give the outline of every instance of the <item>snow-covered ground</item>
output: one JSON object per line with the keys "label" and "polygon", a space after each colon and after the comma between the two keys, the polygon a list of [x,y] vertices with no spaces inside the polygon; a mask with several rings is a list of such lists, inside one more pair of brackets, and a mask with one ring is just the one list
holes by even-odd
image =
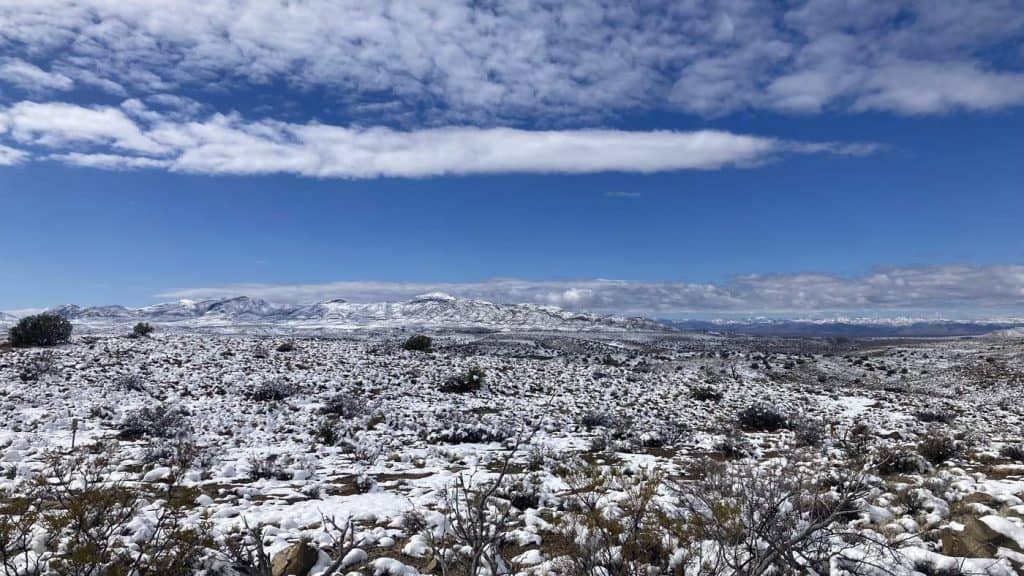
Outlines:
{"label": "snow-covered ground", "polygon": [[287,332],[306,334],[349,331],[363,329],[401,329],[416,328],[505,331],[542,330],[583,331],[666,330],[664,325],[648,319],[574,312],[555,307],[532,304],[505,304],[458,298],[442,293],[427,293],[405,302],[383,302],[361,303],[332,300],[303,305],[281,304],[244,296],[196,301],[184,300],[131,309],[120,305],[88,307],[66,304],[50,311],[73,320],[83,328],[104,331],[143,321],[175,329],[196,330]]}
{"label": "snow-covered ground", "polygon": [[[655,497],[669,507],[679,503],[675,485],[701,481],[691,473],[694,463],[707,460],[753,469],[780,463],[798,463],[823,478],[836,471],[868,466],[869,488],[841,524],[852,533],[882,539],[899,550],[884,559],[884,568],[898,574],[934,574],[945,565],[992,574],[1014,574],[1024,549],[1024,465],[1011,449],[1024,445],[1024,343],[999,337],[934,341],[893,340],[856,342],[840,347],[826,340],[772,339],[619,332],[588,335],[557,332],[436,335],[432,352],[405,351],[394,332],[361,332],[333,339],[158,332],[149,338],[76,334],[71,344],[50,349],[0,349],[0,489],[14,498],[49,466],[49,456],[104,444],[112,453],[117,475],[136,486],[159,486],[171,479],[176,447],[186,443],[195,451],[178,483],[187,491],[190,522],[209,519],[216,534],[263,524],[268,551],[273,555],[308,537],[321,551],[312,575],[326,570],[333,549],[323,519],[353,520],[363,560],[347,568],[368,573],[439,572],[426,532],[444,533],[444,496],[459,477],[481,486],[506,469],[512,507],[502,554],[512,572],[569,573],[558,557],[568,555],[563,518],[574,512],[572,482],[581,469],[606,469],[625,476],[601,489],[603,514],[624,510],[630,481],[656,470],[665,478]],[[925,439],[948,436],[954,451],[947,461],[882,468],[892,454],[917,453]],[[787,427],[771,432],[738,427],[737,414],[753,405],[779,409],[788,419]],[[483,371],[484,385],[464,394],[445,391],[445,382],[475,366]],[[957,551],[957,533],[986,528],[995,547]],[[410,527],[413,513],[424,515],[426,528]],[[675,568],[687,562],[680,543]]]}

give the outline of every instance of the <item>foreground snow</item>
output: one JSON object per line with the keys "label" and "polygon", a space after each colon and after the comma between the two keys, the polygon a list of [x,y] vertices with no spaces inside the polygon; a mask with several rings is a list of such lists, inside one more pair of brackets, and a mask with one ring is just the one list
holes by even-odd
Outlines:
{"label": "foreground snow", "polygon": [[[1024,465],[999,455],[1002,448],[1022,444],[1024,351],[1015,340],[887,341],[838,350],[825,341],[696,337],[623,333],[598,337],[519,333],[442,336],[432,353],[406,352],[392,336],[365,334],[346,339],[299,339],[291,351],[277,351],[281,338],[200,334],[159,334],[151,339],[87,335],[53,351],[9,350],[0,352],[0,488],[14,495],[45,467],[47,453],[122,439],[114,444],[118,473],[132,482],[157,485],[168,480],[171,466],[158,455],[160,446],[186,439],[201,451],[182,484],[195,489],[194,520],[209,517],[219,532],[266,524],[270,553],[282,550],[306,536],[324,545],[323,518],[354,519],[366,558],[358,568],[373,574],[427,572],[428,543],[405,526],[410,509],[425,514],[429,526],[440,526],[439,498],[459,475],[478,483],[495,478],[514,441],[523,441],[512,456],[516,481],[530,483],[537,499],[514,513],[513,572],[558,573],[555,527],[569,495],[565,467],[595,463],[631,473],[658,468],[670,478],[684,478],[693,462],[703,458],[723,459],[726,442],[743,442],[748,449],[732,456],[753,465],[796,460],[823,474],[847,464],[843,446],[854,432],[869,435],[873,447],[910,448],[938,429],[959,437],[966,448],[947,462],[892,474],[873,473],[871,491],[850,527],[900,544],[885,568],[899,574],[927,574],[956,567],[978,574],[1013,574],[1024,545]],[[780,407],[798,422],[822,421],[823,443],[799,449],[795,431],[734,432],[737,412],[756,403]],[[1005,539],[989,558],[954,558],[942,545],[970,514]],[[184,414],[174,432],[124,439],[125,421],[145,407]],[[486,371],[486,386],[465,395],[442,392],[441,383],[475,365]],[[325,415],[325,406],[340,395],[364,409],[337,416]],[[32,379],[25,367],[49,353],[52,364]],[[723,395],[719,401],[695,399],[694,390],[709,385]],[[277,386],[289,391],[284,397],[258,400],[258,391]],[[325,422],[342,438],[327,442],[321,432]],[[675,497],[666,489],[657,497],[669,503]],[[612,503],[626,494],[612,491],[605,496]]]}

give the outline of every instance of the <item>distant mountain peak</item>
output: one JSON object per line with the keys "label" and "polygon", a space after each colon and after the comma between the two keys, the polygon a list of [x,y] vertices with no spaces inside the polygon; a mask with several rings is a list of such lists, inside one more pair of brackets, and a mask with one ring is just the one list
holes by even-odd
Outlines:
{"label": "distant mountain peak", "polygon": [[243,296],[197,301],[181,301],[158,304],[142,308],[126,308],[122,306],[81,307],[73,305],[65,305],[49,310],[77,322],[98,327],[127,324],[140,321],[191,328],[246,326],[262,326],[285,329],[340,330],[371,328],[467,329],[568,331],[669,330],[664,324],[644,318],[628,318],[567,311],[555,307],[526,304],[497,304],[481,300],[461,299],[442,292],[432,292],[401,302],[353,303],[340,299],[329,300],[307,305],[289,305],[272,303],[262,299]]}
{"label": "distant mountain peak", "polygon": [[432,301],[439,302],[454,302],[458,300],[456,297],[447,293],[438,291],[434,291],[418,295],[409,301],[412,302],[428,302]]}

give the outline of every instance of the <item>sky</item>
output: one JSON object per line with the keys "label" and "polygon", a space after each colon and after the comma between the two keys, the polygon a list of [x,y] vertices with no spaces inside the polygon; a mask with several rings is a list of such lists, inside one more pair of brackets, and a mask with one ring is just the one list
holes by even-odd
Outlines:
{"label": "sky", "polygon": [[279,302],[401,300],[438,289],[459,296],[663,317],[893,315],[953,318],[1024,317],[1024,1],[600,2],[338,1],[155,3],[138,0],[0,0],[0,311],[39,308],[63,303],[144,305],[166,300],[249,295]]}

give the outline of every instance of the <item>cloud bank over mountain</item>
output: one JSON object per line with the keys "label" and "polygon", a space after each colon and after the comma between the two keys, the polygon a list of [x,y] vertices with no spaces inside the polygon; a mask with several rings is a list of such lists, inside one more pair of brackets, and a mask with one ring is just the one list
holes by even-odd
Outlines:
{"label": "cloud bank over mountain", "polygon": [[723,283],[650,282],[611,280],[567,280],[533,281],[517,279],[497,279],[478,282],[452,283],[339,282],[302,285],[241,284],[219,287],[172,290],[156,295],[160,298],[217,298],[242,294],[282,302],[309,302],[337,298],[360,302],[400,301],[425,292],[438,291],[461,297],[492,301],[553,305],[570,309],[627,314],[691,316],[725,314],[777,314],[798,317],[838,313],[872,314],[882,316],[907,312],[926,313],[948,318],[986,318],[1010,314],[1024,315],[1024,266],[1005,266],[946,266],[883,268],[866,275],[850,278],[823,274],[759,275],[740,276]]}

